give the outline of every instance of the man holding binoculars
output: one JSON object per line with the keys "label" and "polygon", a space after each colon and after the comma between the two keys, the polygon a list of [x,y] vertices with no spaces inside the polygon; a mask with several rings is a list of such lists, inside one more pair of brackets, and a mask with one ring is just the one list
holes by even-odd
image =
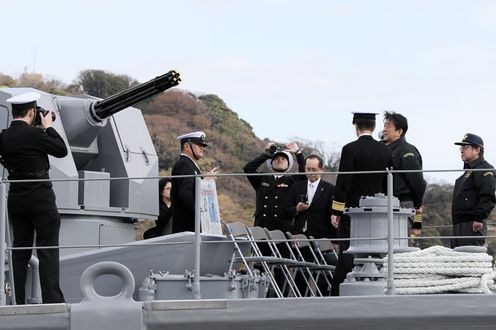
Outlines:
{"label": "man holding binoculars", "polygon": [[[12,113],[13,119],[10,127],[0,133],[0,152],[2,165],[8,170],[10,183],[8,197],[8,205],[9,217],[13,225],[14,247],[32,247],[36,231],[36,246],[58,246],[59,240],[60,217],[57,210],[52,184],[49,180],[49,155],[59,158],[65,157],[68,152],[64,141],[52,126],[54,118],[52,113],[37,106],[36,102],[41,95],[35,92],[18,94],[6,100],[12,105]],[[64,298],[59,286],[59,249],[38,249],[37,253],[40,263],[39,269],[43,303],[57,303],[64,302]],[[16,300],[17,304],[25,304],[25,288],[28,264],[32,254],[32,249],[13,250],[13,265]],[[45,181],[15,182],[15,180],[41,180]]]}
{"label": "man holding binoculars", "polygon": [[278,229],[284,232],[291,231],[292,227],[292,218],[287,218],[283,212],[286,205],[290,188],[297,181],[306,179],[305,175],[297,175],[285,176],[284,173],[290,172],[293,166],[293,154],[295,154],[298,165],[298,172],[305,172],[305,158],[294,141],[283,146],[278,146],[273,143],[268,143],[264,152],[248,163],[244,168],[244,173],[258,173],[258,169],[265,161],[269,169],[274,173],[262,176],[248,176],[248,180],[256,192],[256,210],[254,215],[255,221],[255,226],[265,227],[270,230]]}

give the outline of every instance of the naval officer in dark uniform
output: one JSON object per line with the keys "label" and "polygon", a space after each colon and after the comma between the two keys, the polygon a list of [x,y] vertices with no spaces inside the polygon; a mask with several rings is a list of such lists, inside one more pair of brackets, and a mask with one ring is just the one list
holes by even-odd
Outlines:
{"label": "naval officer in dark uniform", "polygon": [[289,192],[292,185],[297,181],[306,179],[305,175],[300,175],[284,176],[283,174],[291,170],[293,163],[293,158],[292,153],[296,155],[299,172],[305,172],[305,159],[297,144],[292,142],[282,147],[278,147],[272,143],[267,144],[265,152],[246,164],[244,168],[244,173],[258,173],[258,168],[265,162],[273,173],[269,175],[259,176],[247,176],[250,183],[256,191],[256,210],[254,215],[255,221],[255,226],[265,227],[270,230],[280,230],[284,232],[291,231],[293,224],[292,217],[286,217],[284,213],[284,209],[287,205]]}
{"label": "naval officer in dark uniform", "polygon": [[[465,172],[457,179],[453,190],[452,205],[453,236],[457,236],[452,241],[452,248],[466,245],[483,246],[485,243],[485,237],[487,234],[487,226],[486,221],[496,204],[496,197],[495,195],[496,183],[494,167],[484,159],[484,144],[482,138],[474,134],[466,133],[461,142],[456,142],[455,145],[459,145],[461,158],[463,160]],[[459,238],[459,236],[473,236],[470,238]]]}
{"label": "naval officer in dark uniform", "polygon": [[[180,141],[181,149],[181,155],[174,165],[171,172],[172,178],[171,196],[172,210],[172,233],[188,231],[194,232],[195,228],[195,177],[178,178],[173,176],[188,175],[200,175],[201,171],[197,163],[204,155],[205,149],[208,145],[205,141],[206,137],[205,133],[201,131],[197,131],[176,137]],[[217,174],[217,168],[215,167],[208,173],[213,174]]]}
{"label": "naval officer in dark uniform", "polygon": [[[14,247],[32,247],[36,231],[36,247],[59,245],[59,237],[60,219],[55,201],[55,197],[51,181],[15,183],[15,180],[44,179],[49,179],[49,162],[48,155],[60,158],[66,156],[68,152],[64,141],[52,126],[52,116],[50,112],[45,116],[37,111],[36,101],[41,97],[39,93],[32,92],[18,95],[7,100],[12,106],[13,119],[9,128],[3,131],[0,137],[0,153],[2,157],[2,163],[9,173],[10,184],[8,198],[8,205],[9,217],[13,225]],[[39,271],[43,303],[60,303],[65,301],[59,286],[59,249],[37,249],[37,255],[39,259]],[[25,304],[25,288],[28,265],[33,250],[13,250],[13,263],[16,303]],[[38,127],[34,127],[35,119],[38,115]]]}
{"label": "naval officer in dark uniform", "polygon": [[[373,139],[372,134],[376,126],[375,113],[354,113],[353,122],[358,139],[342,147],[339,172],[368,171],[384,171],[392,165],[392,158],[390,150],[382,143]],[[337,178],[331,212],[331,223],[338,231],[338,238],[350,238],[350,218],[347,214],[343,214],[345,207],[358,207],[360,196],[373,196],[377,193],[386,193],[387,184],[385,172],[376,174],[340,174]],[[339,296],[339,285],[344,281],[346,274],[353,269],[353,256],[343,253],[349,246],[349,241],[341,241],[340,246],[340,253],[335,275],[332,284],[331,295]]]}

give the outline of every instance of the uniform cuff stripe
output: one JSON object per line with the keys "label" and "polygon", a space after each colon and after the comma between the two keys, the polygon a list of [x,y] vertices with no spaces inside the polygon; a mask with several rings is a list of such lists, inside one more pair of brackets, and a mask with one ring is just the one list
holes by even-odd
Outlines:
{"label": "uniform cuff stripe", "polygon": [[345,207],[345,203],[334,201],[333,201],[332,205],[332,209],[335,210],[342,212],[343,211]]}

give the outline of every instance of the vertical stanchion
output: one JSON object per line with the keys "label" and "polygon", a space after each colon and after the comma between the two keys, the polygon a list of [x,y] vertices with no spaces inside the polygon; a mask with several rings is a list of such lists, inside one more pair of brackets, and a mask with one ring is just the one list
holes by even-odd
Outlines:
{"label": "vertical stanchion", "polygon": [[200,231],[201,227],[200,215],[201,197],[201,179],[198,175],[195,178],[195,227],[194,250],[194,271],[193,294],[193,299],[201,299],[200,280],[200,261],[201,239]]}
{"label": "vertical stanchion", "polygon": [[0,291],[0,306],[4,306],[6,304],[5,281],[5,264],[6,242],[5,238],[6,236],[6,209],[5,205],[6,201],[6,188],[4,183],[0,181],[0,286],[1,284]]}
{"label": "vertical stanchion", "polygon": [[386,295],[395,295],[394,274],[394,233],[393,210],[393,175],[388,168],[387,179],[387,192],[388,214],[388,232],[387,236],[388,248],[388,273],[387,286]]}

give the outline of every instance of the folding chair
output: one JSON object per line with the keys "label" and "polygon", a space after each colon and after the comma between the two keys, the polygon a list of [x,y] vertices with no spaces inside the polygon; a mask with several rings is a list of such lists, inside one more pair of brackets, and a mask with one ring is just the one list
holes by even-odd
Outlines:
{"label": "folding chair", "polygon": [[332,265],[334,266],[337,265],[338,258],[338,254],[335,249],[332,243],[329,239],[315,239],[312,237],[310,237],[313,249],[318,259],[321,264]]}
{"label": "folding chair", "polygon": [[[279,269],[285,281],[281,290],[284,295],[287,287],[287,292],[286,296],[291,296],[300,297],[302,296],[297,287],[292,273],[289,269],[289,266],[296,266],[297,262],[292,259],[285,258],[269,239],[267,230],[261,227],[247,227],[248,231],[260,254],[259,256],[262,256],[262,251],[269,255],[268,257],[274,259],[272,270],[276,273],[276,269]],[[262,244],[267,244],[265,249]]]}
{"label": "folding chair", "polygon": [[[313,296],[322,296],[322,295],[317,285],[317,282],[312,273],[312,271],[317,265],[314,263],[306,261],[300,254],[299,256],[295,255],[286,237],[282,231],[278,230],[268,231],[266,230],[268,238],[270,238],[273,249],[280,255],[288,256],[293,262],[288,264],[288,268],[291,268],[295,271],[292,273],[295,284],[299,273],[305,284],[305,289],[304,296],[308,296],[309,292]],[[297,284],[296,289],[301,293],[300,287],[299,289]]]}
{"label": "folding chair", "polygon": [[[267,256],[263,256],[259,249],[257,244],[254,241],[248,230],[247,226],[239,222],[235,222],[233,223],[225,224],[224,228],[233,242],[235,249],[231,262],[231,268],[236,263],[243,263],[249,274],[253,276],[254,265],[260,265],[270,279],[271,285],[275,293],[278,298],[283,298],[283,294],[276,281],[273,272],[273,266],[281,264],[281,259]],[[252,256],[244,256],[238,244],[238,240],[246,240],[249,242]]]}
{"label": "folding chair", "polygon": [[330,290],[331,285],[331,281],[333,277],[333,273],[335,270],[335,266],[327,263],[325,258],[320,249],[317,251],[320,253],[316,253],[314,246],[321,244],[324,248],[325,244],[319,242],[327,242],[332,249],[333,247],[330,241],[316,240],[313,237],[307,238],[304,234],[292,235],[288,232],[288,236],[292,239],[293,243],[293,247],[299,257],[303,260],[310,261],[307,259],[311,259],[315,266],[309,269],[317,272],[316,282],[320,279],[320,275],[323,274],[327,286]]}

